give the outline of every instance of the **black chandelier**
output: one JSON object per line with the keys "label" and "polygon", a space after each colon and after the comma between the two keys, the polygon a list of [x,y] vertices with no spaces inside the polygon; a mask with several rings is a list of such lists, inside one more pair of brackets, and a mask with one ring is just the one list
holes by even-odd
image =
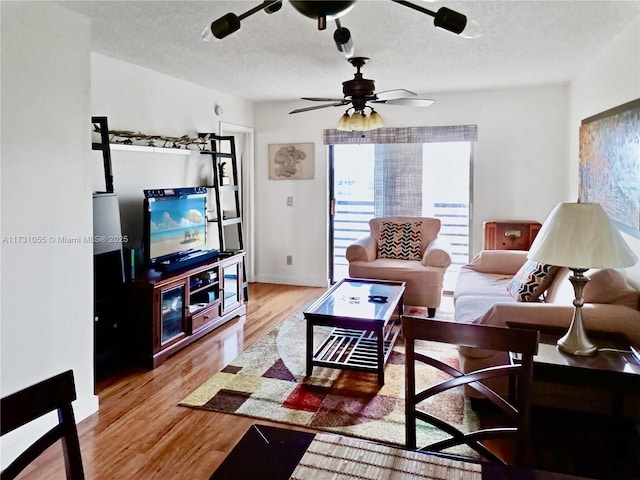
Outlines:
{"label": "black chandelier", "polygon": [[[353,54],[353,46],[349,30],[341,26],[337,19],[349,12],[354,5],[356,0],[344,1],[317,1],[289,0],[293,7],[302,14],[317,21],[318,30],[326,30],[327,20],[336,20],[337,29],[334,34],[334,40],[338,49],[342,53],[348,57]],[[202,39],[206,41],[214,38],[221,39],[240,29],[241,21],[259,11],[263,10],[269,14],[279,11],[282,6],[282,0],[268,0],[240,15],[229,13],[213,21],[210,26],[206,28],[202,35]],[[445,7],[441,7],[435,12],[423,7],[404,0],[390,0],[393,2],[411,8],[434,18],[434,26],[465,37],[470,38],[477,36],[477,32],[464,32],[472,26],[477,27],[476,23],[468,20],[465,15]]]}

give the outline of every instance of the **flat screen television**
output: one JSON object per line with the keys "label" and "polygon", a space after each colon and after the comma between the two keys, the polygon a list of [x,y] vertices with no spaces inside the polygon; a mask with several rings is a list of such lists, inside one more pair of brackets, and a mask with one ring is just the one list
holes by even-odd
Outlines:
{"label": "flat screen television", "polygon": [[144,190],[144,224],[143,241],[144,257],[147,264],[152,267],[162,262],[171,262],[200,251],[207,251],[207,229],[206,210],[207,200],[206,187],[190,187],[164,189]]}

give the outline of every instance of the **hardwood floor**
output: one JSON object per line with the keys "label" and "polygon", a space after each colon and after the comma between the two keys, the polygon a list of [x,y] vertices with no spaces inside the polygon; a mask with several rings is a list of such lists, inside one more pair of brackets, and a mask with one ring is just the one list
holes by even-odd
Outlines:
{"label": "hardwood floor", "polygon": [[[138,480],[207,480],[252,423],[277,424],[243,417],[193,409],[177,406],[182,399],[216,373],[242,351],[275,327],[287,316],[311,300],[318,298],[326,289],[322,288],[253,283],[249,287],[250,300],[247,304],[248,311],[245,323],[236,319],[194,343],[152,371],[137,366],[121,369],[99,380],[95,390],[100,400],[100,410],[78,425],[86,478],[93,480],[133,479]],[[602,455],[614,450],[615,440],[607,430],[593,426],[587,435],[579,431],[581,455],[572,455],[571,440],[558,441],[557,435],[542,438],[538,455],[547,469],[576,474],[585,460],[606,462]],[[51,448],[19,478],[33,480],[55,480],[65,478],[60,444]],[[640,462],[638,432],[630,432],[631,457],[639,461],[625,464],[626,459],[616,460],[624,472],[631,472]],[[596,449],[606,449],[600,455],[590,453],[586,444],[593,439]],[[579,422],[565,427],[568,435],[580,426]],[[612,475],[598,478],[636,478],[624,475],[616,477],[617,467]]]}
{"label": "hardwood floor", "polygon": [[[244,325],[236,319],[194,343],[152,371],[137,367],[120,370],[100,380],[95,389],[100,401],[100,411],[79,423],[78,428],[86,478],[96,480],[133,479],[138,480],[207,480],[255,419],[222,414],[177,406],[182,399],[216,373],[240,352],[271,330],[285,318],[309,301],[317,298],[327,289],[319,288],[250,283],[247,319]],[[55,480],[65,478],[60,445],[51,448],[19,478],[34,480]]]}

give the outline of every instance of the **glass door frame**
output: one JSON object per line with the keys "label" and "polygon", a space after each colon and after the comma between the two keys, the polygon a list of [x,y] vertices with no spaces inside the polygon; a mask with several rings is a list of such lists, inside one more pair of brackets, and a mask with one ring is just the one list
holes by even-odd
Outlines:
{"label": "glass door frame", "polygon": [[[336,274],[335,261],[335,221],[337,210],[337,206],[335,178],[335,166],[336,160],[335,145],[329,143],[328,148],[328,161],[329,199],[328,210],[329,214],[328,243],[328,278],[330,285],[335,284],[339,279],[334,278]],[[468,178],[468,202],[466,210],[468,215],[467,220],[467,254],[466,258],[460,258],[460,255],[451,255],[459,258],[458,262],[467,263],[470,259],[473,251],[473,192],[475,141],[469,141]]]}

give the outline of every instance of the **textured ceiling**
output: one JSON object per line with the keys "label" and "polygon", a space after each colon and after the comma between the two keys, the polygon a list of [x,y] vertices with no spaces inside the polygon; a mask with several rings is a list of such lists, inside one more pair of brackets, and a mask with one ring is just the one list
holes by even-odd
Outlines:
{"label": "textured ceiling", "polygon": [[[483,35],[473,40],[468,40],[434,27],[431,17],[387,0],[359,0],[350,12],[341,18],[342,25],[351,30],[358,56],[371,57],[363,72],[365,77],[376,80],[376,92],[403,87],[426,97],[437,98],[437,92],[486,89],[568,82],[580,69],[640,11],[640,1],[493,1],[489,0],[428,2],[419,0],[413,2],[433,10],[446,5],[479,22]],[[300,14],[286,1],[279,12],[269,15],[261,11],[242,21],[241,29],[225,39],[206,43],[200,40],[201,31],[214,20],[228,12],[240,14],[257,5],[260,1],[95,1],[58,2],[91,18],[93,50],[97,52],[252,101],[290,100],[305,96],[342,97],[341,82],[352,78],[354,70],[338,52],[332,39],[335,22],[329,22],[326,31],[318,31],[316,22]]]}

